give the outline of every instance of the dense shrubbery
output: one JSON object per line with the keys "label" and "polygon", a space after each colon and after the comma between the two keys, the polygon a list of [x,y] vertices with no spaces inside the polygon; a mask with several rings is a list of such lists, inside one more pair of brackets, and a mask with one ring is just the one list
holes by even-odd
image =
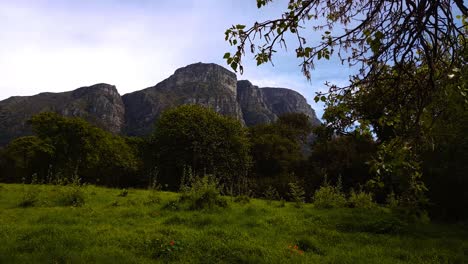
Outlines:
{"label": "dense shrubbery", "polygon": [[316,208],[321,208],[325,209],[330,208],[340,208],[345,206],[346,204],[346,199],[344,195],[340,189],[334,186],[329,185],[325,185],[321,187],[315,192],[315,193],[313,197],[313,203]]}
{"label": "dense shrubbery", "polygon": [[213,209],[219,207],[223,208],[227,206],[227,202],[221,195],[221,188],[219,181],[214,176],[210,175],[206,175],[202,177],[192,177],[182,186],[181,191],[180,203],[188,205],[188,208],[192,210]]}

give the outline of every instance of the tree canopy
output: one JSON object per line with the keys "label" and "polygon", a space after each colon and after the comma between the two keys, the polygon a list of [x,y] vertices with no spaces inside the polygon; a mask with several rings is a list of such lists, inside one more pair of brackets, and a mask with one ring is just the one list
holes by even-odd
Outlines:
{"label": "tree canopy", "polygon": [[[384,0],[340,0],[334,1],[312,0],[290,0],[282,16],[275,19],[257,22],[249,27],[241,24],[235,25],[225,31],[226,40],[238,49],[234,54],[226,53],[224,57],[233,69],[243,71],[242,58],[247,50],[254,54],[258,65],[271,61],[278,46],[284,48],[292,44],[287,42],[285,37],[290,34],[296,39],[295,50],[297,57],[301,59],[302,72],[308,79],[317,60],[328,59],[335,54],[340,58],[341,62],[359,66],[360,70],[356,77],[362,81],[371,74],[375,76],[383,65],[403,66],[417,62],[428,64],[431,71],[435,71],[436,64],[442,64],[449,66],[462,64],[460,55],[466,47],[466,30],[468,10],[463,0],[420,0],[416,1]],[[322,37],[316,42],[308,36],[309,31],[315,31]],[[274,0],[257,0],[258,9]]]}
{"label": "tree canopy", "polygon": [[152,136],[152,143],[155,154],[155,164],[158,168],[161,182],[169,184],[172,189],[178,188],[184,173],[189,170],[196,175],[213,174],[224,184],[231,186],[236,185],[246,176],[250,164],[249,145],[246,131],[239,121],[232,118],[222,116],[211,109],[196,105],[184,105],[165,111],[157,121]]}

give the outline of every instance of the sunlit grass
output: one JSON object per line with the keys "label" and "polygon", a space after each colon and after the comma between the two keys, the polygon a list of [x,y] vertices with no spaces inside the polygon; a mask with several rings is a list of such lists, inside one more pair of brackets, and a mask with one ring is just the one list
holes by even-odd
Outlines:
{"label": "sunlit grass", "polygon": [[[199,263],[468,263],[468,230],[466,225],[430,224],[407,225],[401,222],[387,210],[382,208],[368,209],[315,209],[310,203],[299,209],[288,203],[283,208],[279,202],[270,203],[252,198],[248,204],[236,203],[229,198],[229,208],[198,211],[176,209],[166,204],[177,199],[178,194],[166,192],[151,193],[145,190],[128,190],[128,196],[121,197],[122,190],[89,186],[82,188],[86,202],[81,206],[63,206],[56,202],[64,187],[40,185],[14,185],[0,184],[0,263],[156,263],[160,262]],[[26,193],[33,191],[36,199],[32,206],[19,207]],[[291,250],[295,245],[299,250]]]}

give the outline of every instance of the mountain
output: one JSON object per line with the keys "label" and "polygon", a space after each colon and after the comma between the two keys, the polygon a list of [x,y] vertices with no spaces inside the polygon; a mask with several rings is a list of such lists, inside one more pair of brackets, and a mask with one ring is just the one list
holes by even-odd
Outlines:
{"label": "mountain", "polygon": [[237,82],[237,98],[243,113],[244,120],[247,126],[250,126],[258,124],[274,122],[280,115],[287,113],[292,113],[296,112],[303,113],[309,117],[309,119],[313,126],[320,125],[320,121],[317,117],[314,111],[301,94],[293,90],[284,88],[259,88],[246,80],[242,80]]}
{"label": "mountain", "polygon": [[124,124],[124,115],[125,111],[122,99],[115,86],[107,84],[97,84],[92,86],[79,88],[73,91],[58,93],[43,93],[32,96],[14,96],[0,102],[0,146],[7,144],[12,138],[31,134],[31,128],[27,122],[34,114],[49,111],[57,112],[65,116],[81,117],[98,126],[114,133],[120,133]]}
{"label": "mountain", "polygon": [[199,104],[213,109],[217,112],[224,115],[233,117],[243,121],[242,113],[239,105],[236,100],[237,86],[237,79],[235,74],[220,66],[215,64],[210,64],[196,63],[176,70],[174,74],[168,78],[154,86],[143,90],[124,95],[122,98],[126,109],[125,119],[126,119],[125,133],[129,135],[144,135],[150,133],[153,127],[155,121],[163,111],[169,108],[184,104]]}
{"label": "mountain", "polygon": [[236,118],[248,126],[275,121],[282,114],[292,112],[300,112],[306,114],[313,125],[321,124],[313,110],[302,95],[292,90],[283,88],[260,88],[245,80],[237,81],[236,74],[216,64],[195,63],[176,70],[173,75],[152,87],[120,96],[115,86],[103,83],[62,93],[43,93],[32,96],[14,96],[0,102],[0,146],[4,145],[14,138],[32,134],[31,129],[27,122],[34,114],[47,111],[54,111],[66,116],[81,117],[96,125],[113,133],[134,136],[148,135],[152,130],[155,121],[163,111],[169,108],[184,104],[200,104],[213,109],[218,113]]}

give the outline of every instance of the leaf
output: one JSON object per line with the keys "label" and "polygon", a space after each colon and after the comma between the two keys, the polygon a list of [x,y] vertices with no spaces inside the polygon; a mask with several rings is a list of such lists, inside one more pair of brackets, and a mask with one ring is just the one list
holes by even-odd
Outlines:
{"label": "leaf", "polygon": [[237,70],[238,64],[236,62],[232,62],[231,64],[231,68],[235,71],[237,72]]}
{"label": "leaf", "polygon": [[230,58],[230,53],[228,52],[224,54],[223,59],[227,59]]}

